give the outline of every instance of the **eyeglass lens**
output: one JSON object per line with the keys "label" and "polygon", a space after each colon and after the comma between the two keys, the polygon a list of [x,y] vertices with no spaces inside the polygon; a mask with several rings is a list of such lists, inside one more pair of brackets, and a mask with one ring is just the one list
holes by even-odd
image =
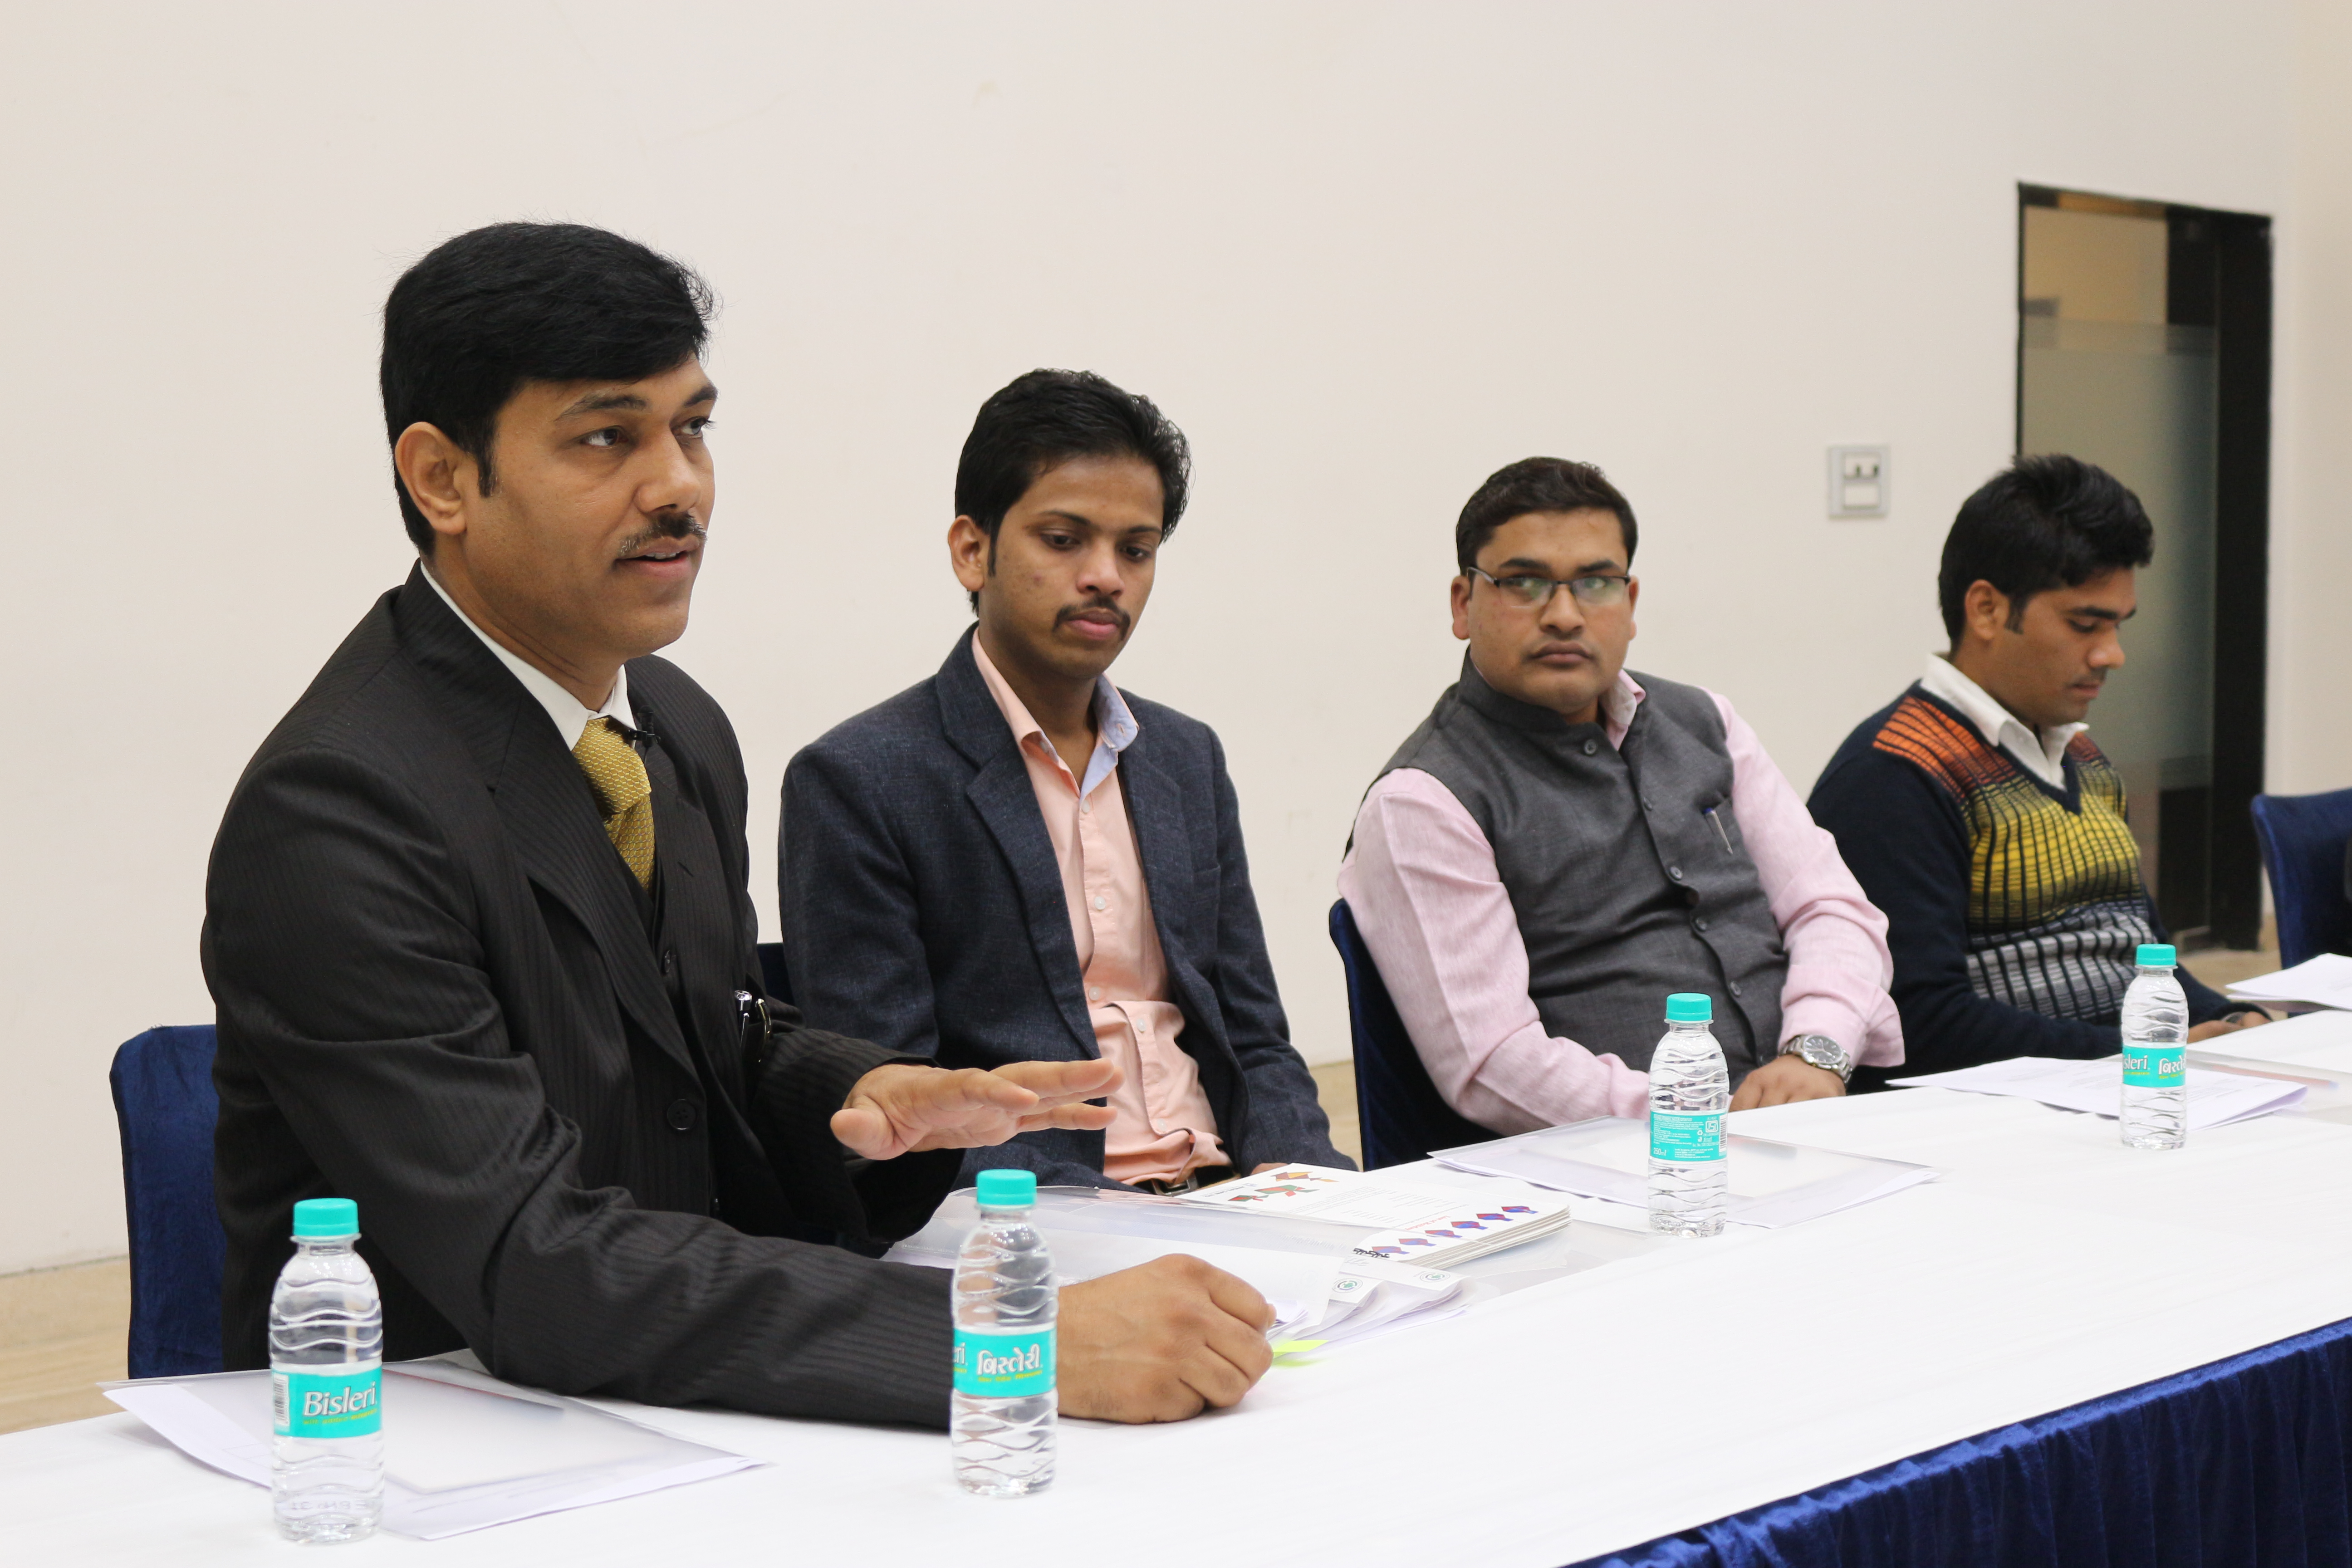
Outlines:
{"label": "eyeglass lens", "polygon": [[1626,578],[1612,575],[1586,575],[1563,581],[1532,575],[1517,575],[1490,580],[1508,598],[1522,608],[1537,609],[1548,605],[1556,590],[1565,585],[1579,604],[1591,608],[1622,603],[1626,592]]}

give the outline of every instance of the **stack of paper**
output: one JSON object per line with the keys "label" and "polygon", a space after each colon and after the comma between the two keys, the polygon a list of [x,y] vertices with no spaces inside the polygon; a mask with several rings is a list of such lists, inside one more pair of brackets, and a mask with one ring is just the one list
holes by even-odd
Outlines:
{"label": "stack of paper", "polygon": [[[1738,1134],[1724,1136],[1728,1169],[1727,1220],[1763,1227],[1786,1226],[1887,1195],[1938,1175],[1933,1167],[1810,1148]],[[1504,1176],[1635,1209],[1647,1206],[1647,1124],[1633,1119],[1598,1118],[1489,1142],[1438,1152],[1432,1158],[1454,1169]]]}
{"label": "stack of paper", "polygon": [[1435,1191],[1397,1178],[1306,1165],[1289,1165],[1185,1194],[1182,1202],[1222,1212],[1299,1217],[1378,1228],[1351,1246],[1353,1255],[1410,1261],[1423,1268],[1444,1269],[1557,1231],[1570,1223],[1566,1200],[1523,1184],[1506,1182],[1473,1194]]}
{"label": "stack of paper", "polygon": [[[2190,1069],[2204,1068],[2221,1073],[2272,1079],[2304,1088],[2304,1098],[2289,1109],[2292,1115],[2352,1125],[2352,1074],[2307,1064],[2266,1060],[2189,1047],[2184,1055]],[[2284,1031],[2285,1024],[2263,1026]],[[2306,1019],[2323,1015],[2304,1015]]]}
{"label": "stack of paper", "polygon": [[1343,1348],[1412,1325],[1451,1318],[1495,1292],[1493,1288],[1445,1270],[1366,1262],[1359,1271],[1343,1272],[1335,1282],[1326,1312],[1311,1330],[1276,1331],[1277,1339],[1311,1332],[1318,1348],[1327,1351]]}
{"label": "stack of paper", "polygon": [[[766,1462],[690,1442],[567,1398],[520,1388],[450,1362],[430,1361],[385,1366],[382,1405],[386,1470],[383,1529],[419,1539],[436,1539],[530,1516],[596,1503],[726,1474]],[[256,1371],[100,1384],[107,1395],[194,1458],[215,1470],[266,1487],[269,1482],[272,1417],[269,1373]]]}
{"label": "stack of paper", "polygon": [[[1967,1092],[2032,1099],[2058,1108],[2120,1119],[2123,1085],[2119,1056],[2086,1061],[2024,1057],[2002,1062],[1890,1081],[1895,1087],[1935,1087]],[[2186,1068],[2187,1127],[2192,1131],[2257,1117],[2301,1103],[2308,1088],[2302,1081],[2210,1069],[2191,1065]]]}
{"label": "stack of paper", "polygon": [[2309,1003],[2330,1007],[2352,1009],[2352,956],[2324,954],[2286,969],[2229,985],[2228,994],[2235,999],[2257,1002]]}

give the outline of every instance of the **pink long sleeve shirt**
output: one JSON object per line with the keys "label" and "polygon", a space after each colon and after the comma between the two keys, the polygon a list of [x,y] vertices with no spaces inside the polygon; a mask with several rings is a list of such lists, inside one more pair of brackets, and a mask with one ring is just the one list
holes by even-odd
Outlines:
{"label": "pink long sleeve shirt", "polygon": [[[1617,1058],[1549,1034],[1528,993],[1529,963],[1509,893],[1500,879],[1491,846],[1469,812],[1433,775],[1402,768],[1381,777],[1364,799],[1338,884],[1416,1048],[1440,1093],[1461,1116],[1507,1134],[1603,1115],[1638,1117],[1646,1111],[1647,1079]],[[1834,1038],[1862,1065],[1893,1066],[1904,1060],[1900,1021],[1887,988],[1893,977],[1885,916],[1869,902],[1835,847],[1727,700],[1710,692],[1722,717],[1734,776],[1732,805],[1790,959],[1782,1001],[1781,1041],[1813,1033]],[[1627,674],[1602,699],[1605,734],[1620,749],[1644,692]]]}

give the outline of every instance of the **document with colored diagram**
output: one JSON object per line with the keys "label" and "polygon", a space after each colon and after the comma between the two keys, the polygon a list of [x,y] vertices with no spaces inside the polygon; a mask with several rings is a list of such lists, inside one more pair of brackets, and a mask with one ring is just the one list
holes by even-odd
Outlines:
{"label": "document with colored diagram", "polygon": [[1439,1270],[1557,1231],[1570,1221],[1567,1198],[1517,1182],[1498,1181],[1470,1194],[1426,1188],[1389,1176],[1303,1165],[1288,1165],[1185,1194],[1182,1201],[1205,1208],[1319,1220],[1371,1228],[1374,1233],[1353,1243],[1354,1255],[1403,1261]]}

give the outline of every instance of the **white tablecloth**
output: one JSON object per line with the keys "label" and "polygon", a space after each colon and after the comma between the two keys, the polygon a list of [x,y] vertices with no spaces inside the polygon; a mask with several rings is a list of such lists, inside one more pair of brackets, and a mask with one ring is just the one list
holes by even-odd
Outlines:
{"label": "white tablecloth", "polygon": [[[1065,1423],[1059,1479],[1048,1494],[1008,1502],[966,1499],[950,1486],[943,1436],[611,1405],[688,1436],[774,1459],[773,1468],[428,1544],[385,1536],[354,1552],[446,1564],[712,1563],[850,1564],[1211,1563],[1221,1564],[1495,1564],[1552,1568],[1812,1488],[1946,1443],[2352,1317],[2352,1125],[2286,1114],[2203,1133],[2177,1153],[2124,1151],[2114,1122],[1948,1090],[1909,1090],[1742,1114],[1739,1131],[1939,1165],[1947,1180],[1792,1229],[1673,1243],[1633,1239],[1635,1255],[1310,1364],[1277,1367],[1237,1410],[1161,1428]],[[278,1552],[261,1490],[199,1468],[124,1415],[0,1436],[0,1559],[10,1564],[250,1562]],[[2322,1015],[2262,1031],[2260,1056],[2352,1070],[2352,1015]]]}

